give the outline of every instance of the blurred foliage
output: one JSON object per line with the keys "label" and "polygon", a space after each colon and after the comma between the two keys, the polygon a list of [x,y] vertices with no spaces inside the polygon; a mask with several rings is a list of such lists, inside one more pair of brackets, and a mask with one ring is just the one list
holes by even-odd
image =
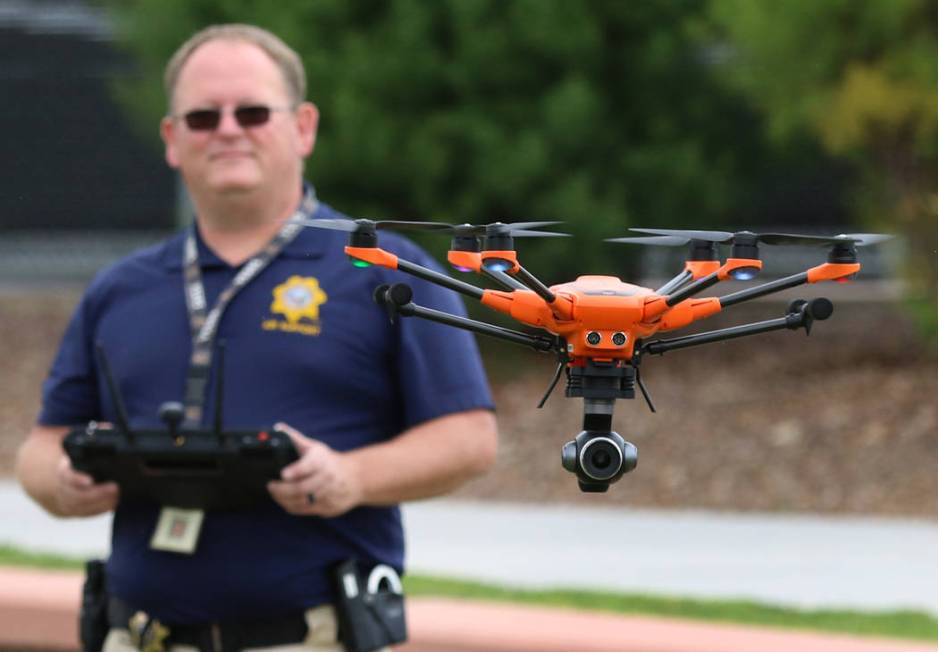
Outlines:
{"label": "blurred foliage", "polygon": [[475,222],[557,219],[578,239],[522,243],[525,265],[553,283],[584,273],[635,274],[636,248],[603,244],[602,238],[624,235],[628,226],[725,228],[786,220],[805,208],[776,203],[808,178],[829,177],[836,195],[839,173],[809,140],[795,138],[769,151],[758,113],[715,77],[710,45],[700,40],[707,4],[696,1],[643,2],[538,0],[298,0],[274,5],[264,0],[111,0],[125,45],[135,54],[145,75],[119,92],[143,123],[153,125],[166,108],[159,82],[165,62],[188,35],[213,22],[249,22],[271,29],[301,53],[308,71],[310,98],[319,105],[322,118],[317,150],[307,169],[324,199],[351,215]]}
{"label": "blurred foliage", "polygon": [[907,235],[909,245],[908,273],[911,302],[924,330],[938,341],[938,115],[938,4],[924,0],[870,0],[866,2],[793,0],[784,3],[752,2],[745,0],[711,0],[713,41],[724,41],[728,55],[723,69],[727,78],[762,110],[777,141],[807,130],[815,135],[829,152],[853,162],[859,182],[853,193],[854,210],[872,225]]}

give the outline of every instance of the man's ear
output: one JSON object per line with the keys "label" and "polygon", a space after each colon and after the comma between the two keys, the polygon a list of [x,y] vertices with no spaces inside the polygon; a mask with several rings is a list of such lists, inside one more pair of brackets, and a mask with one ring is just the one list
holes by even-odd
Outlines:
{"label": "man's ear", "polygon": [[298,141],[298,154],[304,158],[308,157],[312,152],[315,145],[319,119],[319,112],[317,107],[312,102],[303,102],[298,107],[296,113],[297,125],[299,138]]}
{"label": "man's ear", "polygon": [[176,169],[179,165],[175,144],[175,125],[171,117],[165,117],[161,120],[160,127],[160,134],[165,146],[165,160],[170,167]]}

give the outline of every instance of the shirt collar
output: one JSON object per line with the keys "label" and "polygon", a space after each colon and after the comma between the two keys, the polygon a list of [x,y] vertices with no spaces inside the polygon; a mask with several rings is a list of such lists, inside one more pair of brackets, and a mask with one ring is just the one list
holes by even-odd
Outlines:
{"label": "shirt collar", "polygon": [[[314,228],[303,228],[292,241],[283,248],[278,257],[303,260],[310,260],[320,258],[331,248],[342,248],[345,244],[344,233],[340,232]],[[170,238],[165,244],[161,261],[168,270],[177,271],[183,267],[183,247],[189,228]],[[227,267],[227,263],[221,259],[204,243],[198,228],[195,228],[196,241],[200,267],[204,269]],[[345,217],[330,207],[318,201],[312,219]],[[304,192],[315,198],[315,191],[311,184],[304,182]]]}

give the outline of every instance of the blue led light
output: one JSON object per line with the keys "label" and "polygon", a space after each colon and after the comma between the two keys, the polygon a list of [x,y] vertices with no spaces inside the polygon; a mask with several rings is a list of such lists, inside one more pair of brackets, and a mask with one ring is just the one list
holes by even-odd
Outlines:
{"label": "blue led light", "polygon": [[473,271],[472,268],[468,268],[463,266],[455,265],[454,266],[454,267],[457,271],[462,272],[469,272]]}
{"label": "blue led light", "polygon": [[728,274],[734,279],[743,281],[747,280],[751,280],[757,277],[759,273],[759,268],[753,267],[743,267],[732,270]]}
{"label": "blue led light", "polygon": [[512,262],[504,259],[496,258],[488,258],[483,263],[483,267],[489,271],[500,272],[505,272],[509,270],[514,266]]}

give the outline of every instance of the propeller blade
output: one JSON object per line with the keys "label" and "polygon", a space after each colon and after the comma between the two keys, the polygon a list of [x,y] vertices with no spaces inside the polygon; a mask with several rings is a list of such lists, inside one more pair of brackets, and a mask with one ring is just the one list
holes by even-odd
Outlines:
{"label": "propeller blade", "polygon": [[497,235],[514,235],[522,231],[563,223],[559,221],[538,221],[536,222],[522,222],[510,223],[496,222],[477,225],[466,223],[455,225],[448,225],[440,228],[446,228],[451,230],[457,235],[468,236],[472,235],[476,236]]}
{"label": "propeller blade", "polygon": [[[563,223],[559,221],[535,221],[533,222],[526,222],[504,223],[504,225],[511,228],[514,233],[515,230],[534,229]],[[492,224],[503,224],[497,222]]]}
{"label": "propeller blade", "polygon": [[565,233],[551,232],[528,230],[514,230],[509,233],[513,237],[570,237],[572,234]]}
{"label": "propeller blade", "polygon": [[452,229],[454,225],[443,223],[415,221],[385,220],[376,221],[376,227],[380,229],[388,228],[398,230],[418,230],[435,231]]}
{"label": "propeller blade", "polygon": [[685,238],[689,240],[694,239],[715,242],[725,242],[731,240],[735,234],[728,232],[716,231],[683,230],[661,229],[631,228],[628,230],[643,233],[648,233],[653,235],[666,236],[673,236]]}
{"label": "propeller blade", "polygon": [[843,236],[821,236],[794,234],[767,233],[757,235],[760,242],[771,245],[833,245],[849,239]]}
{"label": "propeller blade", "polygon": [[298,223],[304,226],[349,232],[354,232],[361,226],[358,222],[348,219],[316,219],[314,220],[299,220]]}
{"label": "propeller blade", "polygon": [[894,235],[869,233],[862,233],[858,234],[842,234],[836,237],[841,238],[850,238],[854,240],[858,246],[868,246],[878,244],[893,239]]}
{"label": "propeller blade", "polygon": [[604,241],[608,242],[666,246],[679,246],[688,244],[691,240],[690,238],[663,235],[663,236],[630,237],[614,238],[609,238]]}

